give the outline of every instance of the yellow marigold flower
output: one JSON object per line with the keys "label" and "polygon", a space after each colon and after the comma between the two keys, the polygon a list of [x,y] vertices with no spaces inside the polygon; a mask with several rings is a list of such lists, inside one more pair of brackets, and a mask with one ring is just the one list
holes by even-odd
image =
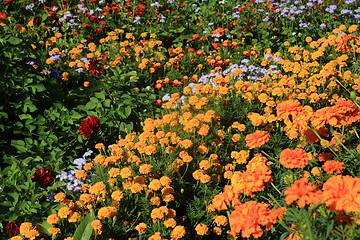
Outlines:
{"label": "yellow marigold flower", "polygon": [[57,194],[54,196],[54,198],[55,200],[61,202],[65,200],[66,198],[66,197],[65,193],[61,192]]}
{"label": "yellow marigold flower", "polygon": [[122,171],[120,173],[121,177],[125,179],[130,177],[132,176],[132,172],[131,168],[127,167],[126,167],[120,170]]}
{"label": "yellow marigold flower", "polygon": [[177,226],[172,230],[171,235],[171,239],[176,240],[180,239],[185,236],[186,232],[186,230],[184,226]]}
{"label": "yellow marigold flower", "polygon": [[62,207],[60,210],[59,208],[58,215],[60,218],[67,218],[71,213],[72,215],[72,210],[68,207]]}
{"label": "yellow marigold flower", "polygon": [[198,235],[202,236],[207,234],[209,229],[208,230],[208,226],[204,224],[201,223],[197,225],[195,229]]}
{"label": "yellow marigold flower", "polygon": [[73,237],[68,237],[63,240],[73,240]]}
{"label": "yellow marigold flower", "polygon": [[115,216],[116,216],[117,212],[116,208],[114,207],[103,207],[99,209],[98,214],[98,218],[101,220]]}
{"label": "yellow marigold flower", "polygon": [[151,164],[144,164],[140,166],[139,171],[141,174],[145,174],[145,175],[150,173],[153,167]]}
{"label": "yellow marigold flower", "polygon": [[78,179],[86,179],[87,178],[87,174],[86,171],[82,170],[78,170],[75,174],[75,177]]}
{"label": "yellow marigold flower", "polygon": [[48,228],[50,229],[46,230],[54,236],[57,234],[60,234],[61,232],[62,231],[58,228]]}
{"label": "yellow marigold flower", "polygon": [[118,177],[116,176],[120,175],[120,169],[118,168],[111,168],[108,173],[110,177]]}
{"label": "yellow marigold flower", "polygon": [[145,233],[147,229],[147,225],[144,223],[139,223],[135,228],[138,232],[139,234],[143,234]]}
{"label": "yellow marigold flower", "polygon": [[177,224],[175,219],[173,218],[169,218],[165,220],[164,223],[165,227],[168,228],[174,228],[176,225]]}
{"label": "yellow marigold flower", "polygon": [[118,201],[122,200],[124,196],[123,194],[124,193],[119,190],[117,190],[113,192],[111,196],[111,198],[117,201]]}
{"label": "yellow marigold flower", "polygon": [[89,192],[90,194],[97,195],[101,193],[105,193],[106,191],[106,187],[104,183],[102,182],[98,182],[96,183],[90,187]]}
{"label": "yellow marigold flower", "polygon": [[91,224],[92,228],[95,230],[101,230],[103,225],[102,224],[100,220],[93,220]]}
{"label": "yellow marigold flower", "polygon": [[58,223],[60,219],[57,214],[52,214],[48,216],[47,221],[49,224],[56,224]]}

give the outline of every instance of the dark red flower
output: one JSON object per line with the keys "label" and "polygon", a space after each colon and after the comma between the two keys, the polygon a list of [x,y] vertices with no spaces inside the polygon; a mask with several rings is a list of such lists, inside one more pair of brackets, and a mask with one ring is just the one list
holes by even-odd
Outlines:
{"label": "dark red flower", "polygon": [[[89,73],[98,76],[103,74],[103,70],[102,72],[101,69],[103,65],[104,64],[100,63],[98,59],[94,59],[90,61],[89,69]],[[100,67],[100,71],[99,69]]]}
{"label": "dark red flower", "polygon": [[15,221],[9,222],[7,226],[6,225],[6,230],[7,234],[11,237],[18,235],[20,232],[20,228],[21,222],[20,224],[19,220],[17,220]]}
{"label": "dark red flower", "polygon": [[37,169],[31,178],[33,182],[36,182],[40,184],[42,188],[46,188],[51,182],[53,178],[51,175],[51,172],[49,170],[45,170],[42,168],[38,169]]}
{"label": "dark red flower", "polygon": [[80,133],[80,135],[85,136],[83,137],[89,138],[93,136],[98,130],[100,123],[99,119],[97,117],[93,116],[89,116],[82,122],[79,129]]}

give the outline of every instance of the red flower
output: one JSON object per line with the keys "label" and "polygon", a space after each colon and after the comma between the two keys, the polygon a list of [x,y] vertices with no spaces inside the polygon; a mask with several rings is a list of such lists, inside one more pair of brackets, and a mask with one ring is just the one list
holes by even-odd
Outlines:
{"label": "red flower", "polygon": [[54,178],[51,176],[51,172],[49,170],[45,170],[42,168],[38,169],[37,169],[31,178],[33,182],[36,182],[40,184],[42,188],[45,188],[52,182],[50,181]]}
{"label": "red flower", "polygon": [[97,131],[99,127],[100,123],[99,119],[97,117],[93,116],[89,116],[82,122],[79,129],[80,133],[80,135],[85,136],[83,137],[89,138],[93,136]]}
{"label": "red flower", "polygon": [[0,11],[0,19],[6,19],[7,18],[6,13],[1,13]]}
{"label": "red flower", "polygon": [[[101,69],[103,65],[103,64],[98,62],[100,61],[98,59],[94,59],[90,61],[89,69],[89,73],[98,76],[103,74],[103,70],[102,72]],[[99,68],[100,68],[100,70],[96,69]],[[98,65],[99,63],[99,66],[96,65]]]}
{"label": "red flower", "polygon": [[21,225],[19,221],[20,220],[16,220],[16,221],[9,222],[7,226],[6,225],[6,230],[7,234],[11,237],[18,235],[20,232],[20,225]]}

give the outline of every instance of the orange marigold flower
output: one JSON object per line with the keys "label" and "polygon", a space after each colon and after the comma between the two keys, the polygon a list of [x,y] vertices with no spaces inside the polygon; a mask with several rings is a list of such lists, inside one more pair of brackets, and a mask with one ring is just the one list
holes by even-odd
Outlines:
{"label": "orange marigold flower", "polygon": [[120,190],[117,190],[115,191],[111,194],[111,198],[117,201],[121,201],[124,197],[123,191],[122,193]]}
{"label": "orange marigold flower", "polygon": [[55,200],[61,202],[65,200],[66,198],[66,197],[65,193],[61,192],[57,194],[54,196],[54,198]]}
{"label": "orange marigold flower", "polygon": [[288,101],[284,101],[278,104],[277,105],[276,110],[277,108],[277,114],[278,118],[284,120],[290,116],[288,115],[293,115],[291,116],[296,117],[301,111],[302,107],[300,102],[297,100],[286,100]]}
{"label": "orange marigold flower", "polygon": [[114,178],[120,175],[120,169],[118,168],[111,168],[108,173],[110,177]]}
{"label": "orange marigold flower", "polygon": [[323,167],[324,171],[328,174],[333,174],[335,173],[340,174],[345,168],[343,167],[344,163],[345,162],[341,162],[333,160],[329,160],[325,162],[322,167]]}
{"label": "orange marigold flower", "polygon": [[56,214],[52,214],[48,216],[47,221],[49,224],[56,224],[58,223],[60,219],[58,215]]}
{"label": "orange marigold flower", "polygon": [[308,153],[304,150],[299,148],[294,149],[294,150],[287,148],[288,149],[284,149],[280,154],[280,158],[279,162],[285,167],[290,169],[297,168],[301,168],[308,164],[308,160],[312,159],[311,158]]}
{"label": "orange marigold flower", "polygon": [[230,225],[235,234],[239,234],[241,231],[241,236],[244,238],[250,238],[251,234],[255,238],[261,237],[263,233],[263,229],[259,226],[261,225],[266,226],[266,230],[270,230],[276,221],[283,218],[283,213],[287,210],[284,207],[279,209],[269,210],[268,205],[264,203],[260,203],[255,201],[251,201],[235,206],[235,209],[231,212],[230,217]]}
{"label": "orange marigold flower", "polygon": [[78,170],[75,174],[75,177],[78,179],[86,179],[87,178],[87,174],[86,171],[82,170]]}
{"label": "orange marigold flower", "polygon": [[165,220],[164,223],[165,227],[168,228],[174,228],[176,225],[177,224],[175,219],[173,218],[169,218]]}
{"label": "orange marigold flower", "polygon": [[228,223],[228,218],[226,216],[222,215],[217,215],[219,216],[216,216],[214,220],[218,227],[219,226],[226,226]]}
{"label": "orange marigold flower", "polygon": [[185,140],[180,141],[180,143],[179,143],[181,147],[186,149],[191,147],[193,146],[193,142],[189,139],[185,139]]}
{"label": "orange marigold flower", "polygon": [[95,230],[101,230],[103,225],[102,224],[100,220],[93,220],[91,224],[92,228]]}
{"label": "orange marigold flower", "polygon": [[101,220],[115,216],[116,216],[117,212],[116,208],[114,207],[103,207],[99,209],[98,214],[98,218]]}
{"label": "orange marigold flower", "polygon": [[357,199],[360,194],[360,178],[354,178],[350,176],[345,176],[337,175],[328,179],[323,185],[322,201],[330,208],[330,210],[350,212],[360,212],[360,203]]}
{"label": "orange marigold flower", "polygon": [[186,232],[186,230],[184,226],[177,226],[172,230],[171,234],[171,238],[172,240],[176,240],[180,239],[185,236]]}
{"label": "orange marigold flower", "polygon": [[294,182],[294,183],[291,187],[287,187],[284,193],[285,195],[286,204],[289,205],[294,201],[298,201],[298,206],[302,208],[306,206],[304,205],[311,204],[317,204],[320,200],[320,193],[319,189],[310,183],[308,181],[306,177],[304,177],[300,179]]}
{"label": "orange marigold flower", "polygon": [[100,165],[104,163],[106,158],[104,158],[106,157],[100,154],[98,155],[94,158],[94,163],[99,164],[100,164]]}
{"label": "orange marigold flower", "polygon": [[22,240],[24,239],[20,236],[15,236],[10,239],[11,240]]}
{"label": "orange marigold flower", "polygon": [[170,185],[172,181],[168,176],[164,176],[159,179],[161,184],[165,187]]}
{"label": "orange marigold flower", "polygon": [[54,236],[57,234],[60,234],[61,232],[62,231],[58,228],[48,228],[50,229],[46,230]]}
{"label": "orange marigold flower", "polygon": [[89,188],[89,193],[94,195],[103,194],[106,192],[106,187],[104,183],[102,182],[98,182],[96,183]]}
{"label": "orange marigold flower", "polygon": [[59,208],[58,215],[60,218],[67,218],[71,213],[72,215],[72,210],[68,207],[62,207],[60,210]]}
{"label": "orange marigold flower", "polygon": [[147,229],[147,225],[144,223],[139,223],[135,228],[138,232],[139,234],[143,234],[145,233]]}
{"label": "orange marigold flower", "polygon": [[196,231],[198,235],[202,236],[207,234],[209,229],[208,230],[208,226],[202,223],[198,224],[195,228],[195,232]]}
{"label": "orange marigold flower", "polygon": [[73,212],[68,218],[68,220],[70,223],[77,222],[81,219],[81,215],[77,212]]}
{"label": "orange marigold flower", "polygon": [[205,174],[201,176],[200,179],[199,179],[201,183],[205,184],[210,182],[211,181],[211,177],[209,175]]}
{"label": "orange marigold flower", "polygon": [[265,144],[265,143],[269,142],[270,135],[268,132],[264,131],[256,130],[254,133],[250,134],[247,135],[245,139],[246,143],[246,147],[250,148],[248,149],[258,148]]}
{"label": "orange marigold flower", "polygon": [[164,238],[161,238],[160,232],[155,232],[155,234],[149,237],[148,240],[161,240]]}
{"label": "orange marigold flower", "polygon": [[162,187],[162,185],[159,179],[153,179],[149,184],[149,189],[151,189],[155,191],[157,191],[161,189]]}
{"label": "orange marigold flower", "polygon": [[140,166],[139,171],[140,173],[145,175],[150,173],[153,167],[151,164],[144,164]]}
{"label": "orange marigold flower", "polygon": [[126,167],[122,169],[121,170],[120,174],[122,178],[126,179],[132,176],[132,172],[131,168],[127,167]]}
{"label": "orange marigold flower", "polygon": [[28,222],[25,222],[21,224],[20,229],[20,234],[32,240],[39,236],[40,236],[40,234],[36,227],[33,226],[32,223]]}

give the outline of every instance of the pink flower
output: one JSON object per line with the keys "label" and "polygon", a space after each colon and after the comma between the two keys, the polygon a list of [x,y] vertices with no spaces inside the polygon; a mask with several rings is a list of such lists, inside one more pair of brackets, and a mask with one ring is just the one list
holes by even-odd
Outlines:
{"label": "pink flower", "polygon": [[80,133],[80,135],[85,136],[83,137],[89,138],[93,136],[98,130],[100,123],[99,119],[97,117],[93,116],[89,116],[82,122],[79,129]]}

